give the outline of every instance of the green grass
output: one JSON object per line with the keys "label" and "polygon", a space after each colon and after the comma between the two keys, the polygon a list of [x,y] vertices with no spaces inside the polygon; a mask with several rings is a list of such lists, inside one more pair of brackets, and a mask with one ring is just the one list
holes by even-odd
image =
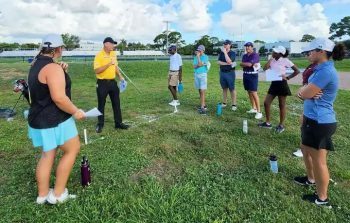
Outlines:
{"label": "green grass", "polygon": [[[0,119],[0,212],[0,222],[208,222],[350,222],[349,192],[350,182],[350,145],[349,132],[350,120],[348,116],[350,95],[348,91],[340,91],[335,106],[339,123],[337,132],[334,137],[336,151],[329,155],[329,166],[332,178],[338,185],[331,184],[329,190],[331,201],[342,208],[330,210],[316,207],[301,200],[302,195],[314,191],[293,184],[292,177],[304,174],[303,161],[290,155],[298,147],[300,138],[298,119],[301,112],[301,102],[294,97],[288,97],[288,115],[285,132],[278,135],[269,130],[257,129],[255,118],[244,113],[250,108],[241,80],[237,80],[238,100],[238,111],[234,112],[224,108],[222,117],[215,117],[215,106],[221,99],[221,92],[218,80],[218,68],[214,63],[209,75],[209,87],[207,97],[209,116],[198,116],[195,107],[199,104],[198,93],[194,88],[191,64],[186,62],[184,68],[184,93],[180,96],[181,104],[178,114],[166,115],[173,111],[169,105],[170,95],[167,89],[167,62],[121,62],[120,66],[142,91],[142,95],[138,94],[130,83],[126,92],[121,94],[123,117],[125,121],[136,126],[126,131],[114,130],[110,101],[106,105],[106,124],[102,135],[106,139],[99,139],[100,135],[94,133],[95,119],[77,123],[80,134],[86,128],[93,143],[82,146],[78,161],[84,155],[88,156],[93,170],[91,187],[84,189],[80,186],[80,168],[77,160],[70,178],[68,188],[79,196],[77,200],[55,206],[35,206],[37,192],[35,178],[35,167],[41,151],[32,148],[32,144],[27,138],[27,125],[21,114],[27,106],[24,101],[19,103],[18,114],[12,122]],[[96,106],[95,80],[91,64],[70,64],[70,73],[73,81],[72,92],[74,103],[85,110]],[[12,80],[25,75],[29,65],[22,63],[0,63],[0,107],[12,107],[19,96],[12,91]],[[268,156],[273,153],[278,156],[280,171],[276,176],[269,171]],[[242,134],[242,119],[248,119],[249,127],[249,135]],[[260,86],[260,98],[263,100],[269,84],[262,82]],[[275,100],[273,107],[273,124],[277,124],[278,106]],[[150,122],[143,115],[159,117],[159,121]],[[290,86],[294,94],[298,86]]]}

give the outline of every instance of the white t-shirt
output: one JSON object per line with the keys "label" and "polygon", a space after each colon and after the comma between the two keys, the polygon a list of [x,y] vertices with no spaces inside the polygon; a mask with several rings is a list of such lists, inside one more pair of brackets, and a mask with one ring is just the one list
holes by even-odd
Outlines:
{"label": "white t-shirt", "polygon": [[174,53],[176,54],[170,56],[170,66],[169,70],[176,71],[177,71],[181,68],[179,67],[183,65],[181,56],[177,53]]}

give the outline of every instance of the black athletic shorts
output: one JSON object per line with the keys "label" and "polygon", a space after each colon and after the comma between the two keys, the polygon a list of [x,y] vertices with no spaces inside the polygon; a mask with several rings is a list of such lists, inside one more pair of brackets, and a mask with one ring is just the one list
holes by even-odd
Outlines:
{"label": "black athletic shorts", "polygon": [[334,133],[336,132],[337,124],[338,123],[334,123],[320,124],[316,121],[308,118],[304,115],[301,131],[302,144],[316,149],[324,149],[333,151],[334,149],[333,143],[331,138]]}

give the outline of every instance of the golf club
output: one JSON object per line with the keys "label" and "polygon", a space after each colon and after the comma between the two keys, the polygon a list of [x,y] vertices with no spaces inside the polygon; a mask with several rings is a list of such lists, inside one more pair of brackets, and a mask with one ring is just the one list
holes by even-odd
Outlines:
{"label": "golf club", "polygon": [[125,73],[120,67],[118,67],[120,72],[125,76],[128,80],[137,90],[141,95],[142,93],[140,90],[133,82]]}

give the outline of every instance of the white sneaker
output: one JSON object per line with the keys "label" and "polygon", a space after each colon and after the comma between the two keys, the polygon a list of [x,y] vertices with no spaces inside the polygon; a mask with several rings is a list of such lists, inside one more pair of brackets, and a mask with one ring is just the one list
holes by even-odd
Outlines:
{"label": "white sneaker", "polygon": [[231,107],[232,111],[236,111],[237,110],[237,106],[236,105],[232,105],[232,109]]}
{"label": "white sneaker", "polygon": [[180,104],[179,100],[175,100],[175,104],[174,107],[176,105],[177,106],[181,105]]}
{"label": "white sneaker", "polygon": [[42,197],[38,196],[36,200],[36,203],[40,205],[46,203],[47,199],[49,195],[53,190],[54,189],[50,188],[48,194],[47,195]]}
{"label": "white sneaker", "polygon": [[221,105],[222,109],[223,108],[227,107],[227,104],[223,103]]}
{"label": "white sneaker", "polygon": [[175,106],[176,103],[174,99],[173,101],[170,102],[169,105],[174,106]]}
{"label": "white sneaker", "polygon": [[68,189],[66,187],[64,191],[59,197],[55,197],[54,190],[50,191],[49,196],[48,194],[47,202],[51,204],[63,203],[64,202],[68,200],[69,199],[75,199],[76,197],[76,195],[73,195],[68,193]]}
{"label": "white sneaker", "polygon": [[257,110],[256,109],[252,109],[248,111],[247,112],[247,113],[252,114],[258,113],[257,112]]}
{"label": "white sneaker", "polygon": [[261,119],[263,117],[262,113],[258,112],[257,112],[255,116],[255,119]]}
{"label": "white sneaker", "polygon": [[298,149],[297,151],[293,153],[294,156],[299,157],[303,157],[303,154],[301,150],[302,149]]}

